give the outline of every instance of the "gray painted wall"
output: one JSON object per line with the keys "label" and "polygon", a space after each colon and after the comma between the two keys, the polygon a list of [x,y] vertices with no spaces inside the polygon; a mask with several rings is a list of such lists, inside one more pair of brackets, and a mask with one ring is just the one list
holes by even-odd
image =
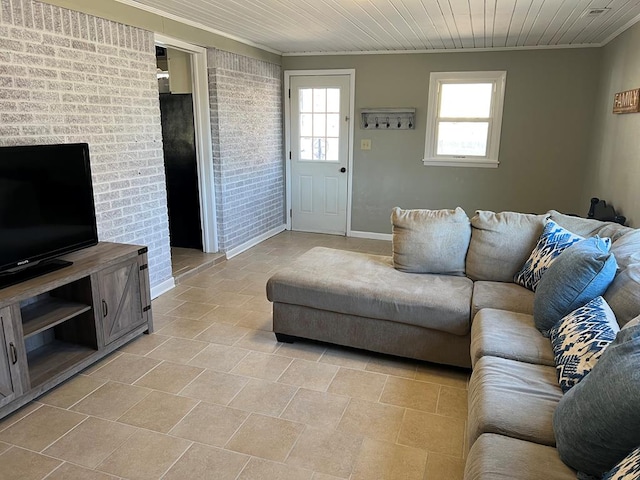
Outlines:
{"label": "gray painted wall", "polygon": [[589,173],[584,192],[584,202],[594,196],[605,200],[614,206],[619,213],[627,217],[629,226],[640,226],[640,198],[638,186],[640,182],[640,113],[616,115],[612,113],[614,93],[640,87],[640,23],[628,30],[602,49],[603,55],[600,89],[596,102],[595,120],[588,169]]}
{"label": "gray painted wall", "polygon": [[[283,70],[345,68],[356,68],[356,115],[364,107],[417,107],[416,130],[392,131],[362,131],[356,118],[353,187],[352,230],[390,233],[390,210],[395,206],[406,208],[452,208],[459,205],[471,214],[477,209],[540,212],[553,208],[585,215],[589,204],[584,204],[582,190],[585,179],[585,166],[590,136],[601,61],[601,49],[536,50],[509,52],[493,52],[305,57],[283,57]],[[433,71],[466,71],[471,70],[507,70],[507,79],[499,169],[447,167],[425,167],[422,163],[424,148],[429,74]],[[372,139],[372,151],[360,151],[360,139]]]}

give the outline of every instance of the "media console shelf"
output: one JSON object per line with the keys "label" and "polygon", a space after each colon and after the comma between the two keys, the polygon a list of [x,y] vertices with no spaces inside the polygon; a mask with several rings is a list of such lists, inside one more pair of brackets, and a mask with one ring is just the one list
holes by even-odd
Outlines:
{"label": "media console shelf", "polygon": [[105,242],[65,256],[73,265],[0,290],[0,419],[89,366],[142,333],[152,333],[152,319],[146,247]]}

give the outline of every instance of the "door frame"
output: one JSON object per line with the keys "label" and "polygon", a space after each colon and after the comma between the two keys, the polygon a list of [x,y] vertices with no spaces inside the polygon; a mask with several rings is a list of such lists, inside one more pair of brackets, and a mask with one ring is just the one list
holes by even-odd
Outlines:
{"label": "door frame", "polygon": [[209,95],[207,64],[207,52],[206,48],[187,43],[177,39],[156,33],[154,41],[156,45],[173,48],[190,54],[191,60],[194,118],[195,139],[200,207],[200,218],[203,237],[203,252],[208,253],[214,253],[219,251],[217,229],[217,215],[213,163],[212,140],[210,120]]}
{"label": "door frame", "polygon": [[351,236],[352,183],[353,177],[354,137],[354,132],[356,120],[355,115],[355,69],[329,69],[327,70],[289,70],[284,72],[284,89],[285,109],[284,113],[285,123],[285,150],[284,154],[286,187],[286,229],[291,231],[292,227],[291,211],[292,213],[291,184],[291,103],[289,94],[291,77],[298,76],[349,76],[350,89],[349,110],[348,116],[350,120],[348,128],[348,140],[349,144],[347,166],[347,175],[346,236]]}

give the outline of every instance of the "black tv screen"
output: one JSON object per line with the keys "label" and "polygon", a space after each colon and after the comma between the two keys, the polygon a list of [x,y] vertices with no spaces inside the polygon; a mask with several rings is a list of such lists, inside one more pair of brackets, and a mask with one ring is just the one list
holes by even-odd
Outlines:
{"label": "black tv screen", "polygon": [[5,273],[93,245],[98,242],[88,144],[71,144],[0,147],[0,271]]}

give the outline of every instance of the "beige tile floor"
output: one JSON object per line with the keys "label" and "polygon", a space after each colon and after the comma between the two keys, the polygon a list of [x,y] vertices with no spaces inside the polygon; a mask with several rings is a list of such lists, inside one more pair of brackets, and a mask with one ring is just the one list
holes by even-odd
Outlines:
{"label": "beige tile floor", "polygon": [[271,308],[265,296],[265,283],[271,274],[314,245],[386,254],[391,250],[388,242],[285,232],[224,263],[206,269],[152,302],[156,333],[142,336],[96,365],[0,422],[0,480],[110,479],[313,480],[350,479],[455,480],[463,477],[468,375],[465,371],[312,343],[280,344],[271,332]]}

